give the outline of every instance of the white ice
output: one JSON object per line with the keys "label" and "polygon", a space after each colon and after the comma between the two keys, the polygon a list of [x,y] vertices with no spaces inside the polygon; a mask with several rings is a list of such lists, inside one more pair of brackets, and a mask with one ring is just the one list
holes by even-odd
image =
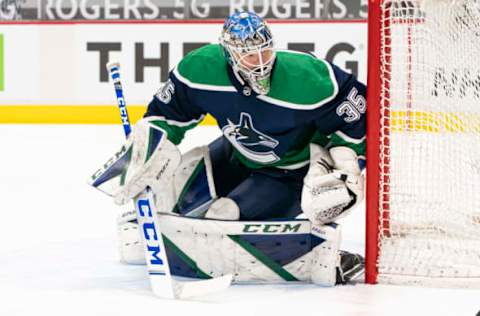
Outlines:
{"label": "white ice", "polygon": [[[117,261],[115,219],[120,209],[108,198],[86,184],[87,177],[121,145],[123,134],[120,126],[73,125],[0,125],[0,316],[26,315],[83,315],[187,315],[311,315],[476,315],[480,309],[480,290],[442,289],[361,284],[331,288],[321,288],[311,285],[297,285],[233,286],[225,292],[198,299],[186,301],[162,300],[154,297],[150,291],[144,266],[126,266]],[[344,248],[364,252],[364,209],[359,209],[344,221]],[[188,135],[182,149],[208,142],[220,134],[215,127],[199,127]]]}

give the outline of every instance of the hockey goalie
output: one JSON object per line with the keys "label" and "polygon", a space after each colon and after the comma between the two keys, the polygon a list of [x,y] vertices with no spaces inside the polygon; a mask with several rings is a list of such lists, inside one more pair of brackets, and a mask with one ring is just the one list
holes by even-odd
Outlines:
{"label": "hockey goalie", "polygon": [[[114,198],[116,203],[124,205],[148,187],[153,194],[155,215],[158,220],[172,275],[205,279],[232,273],[235,282],[272,283],[295,281],[311,282],[324,286],[344,284],[357,278],[363,273],[363,257],[340,250],[341,228],[335,221],[345,216],[363,200],[364,184],[361,169],[365,147],[365,86],[333,64],[309,54],[275,49],[271,32],[266,22],[253,13],[242,12],[231,15],[225,22],[218,44],[209,44],[191,52],[170,72],[169,79],[154,96],[142,120],[138,121],[126,144],[92,177],[91,184]],[[145,262],[142,233],[135,212],[127,212],[118,219],[121,261],[139,265]],[[214,117],[223,135],[207,146],[196,148],[182,155],[177,148],[185,133],[199,124],[207,113]]]}

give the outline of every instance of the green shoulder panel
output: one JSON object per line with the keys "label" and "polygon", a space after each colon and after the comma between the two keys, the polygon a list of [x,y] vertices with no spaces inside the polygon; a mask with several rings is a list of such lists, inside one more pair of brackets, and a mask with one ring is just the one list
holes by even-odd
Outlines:
{"label": "green shoulder panel", "polygon": [[221,46],[217,44],[209,44],[191,52],[184,57],[178,65],[177,69],[179,74],[193,84],[207,85],[212,86],[232,86],[227,73],[227,63],[224,57]]}
{"label": "green shoulder panel", "polygon": [[297,107],[300,109],[312,109],[318,107],[334,98],[338,91],[336,80],[331,66],[325,61],[308,54],[289,51],[277,51],[277,59],[272,77],[271,89],[269,93],[266,97],[272,103],[289,107]]}
{"label": "green shoulder panel", "polygon": [[163,129],[167,133],[167,137],[173,144],[178,145],[180,144],[184,137],[186,132],[199,124],[199,122],[203,120],[203,116],[198,120],[194,120],[187,124],[175,125],[170,122],[170,123],[163,119],[156,119],[151,121],[151,123]]}

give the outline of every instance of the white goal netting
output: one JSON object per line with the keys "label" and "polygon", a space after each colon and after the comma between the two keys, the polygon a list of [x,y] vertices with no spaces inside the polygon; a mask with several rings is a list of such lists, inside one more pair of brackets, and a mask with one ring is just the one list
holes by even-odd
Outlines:
{"label": "white goal netting", "polygon": [[381,108],[380,136],[381,162],[380,209],[378,273],[378,282],[398,283],[480,285],[480,0],[426,0],[408,1],[392,0],[382,2],[381,25]]}

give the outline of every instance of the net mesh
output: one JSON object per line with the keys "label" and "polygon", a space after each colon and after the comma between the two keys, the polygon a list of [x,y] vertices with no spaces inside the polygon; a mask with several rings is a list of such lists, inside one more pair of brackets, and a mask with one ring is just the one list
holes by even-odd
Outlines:
{"label": "net mesh", "polygon": [[480,280],[480,30],[480,0],[438,0],[408,1],[392,0],[382,2],[381,25],[381,105],[380,140],[381,164],[379,248],[378,267],[378,282],[408,283],[425,282],[425,280],[471,278]]}

